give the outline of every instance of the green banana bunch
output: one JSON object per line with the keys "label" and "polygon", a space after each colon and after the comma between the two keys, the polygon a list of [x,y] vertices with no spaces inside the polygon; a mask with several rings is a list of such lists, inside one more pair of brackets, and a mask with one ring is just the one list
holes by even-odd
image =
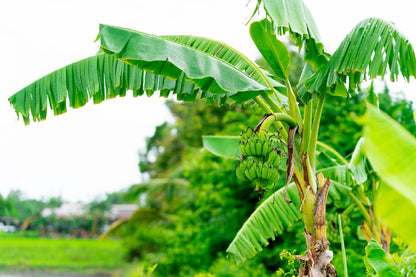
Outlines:
{"label": "green banana bunch", "polygon": [[269,133],[265,130],[261,130],[257,132],[250,128],[249,128],[241,133],[240,149],[242,153],[242,158],[236,168],[236,174],[239,179],[243,181],[251,181],[256,187],[256,191],[261,191],[265,189],[269,189],[279,178],[279,173],[278,168],[280,161],[280,152],[277,148],[277,140],[273,139],[274,135]]}
{"label": "green banana bunch", "polygon": [[236,174],[239,179],[243,181],[253,181],[260,182],[264,184],[272,184],[277,181],[279,177],[278,168],[266,162],[261,159],[257,159],[254,157],[249,157],[244,160],[240,161],[239,165],[236,168]]}
{"label": "green banana bunch", "polygon": [[270,138],[270,137],[265,130],[261,130],[257,132],[250,128],[248,128],[246,132],[242,132],[241,134],[240,149],[243,155],[247,157],[248,156],[265,156],[269,154],[273,150],[274,146],[274,142]]}

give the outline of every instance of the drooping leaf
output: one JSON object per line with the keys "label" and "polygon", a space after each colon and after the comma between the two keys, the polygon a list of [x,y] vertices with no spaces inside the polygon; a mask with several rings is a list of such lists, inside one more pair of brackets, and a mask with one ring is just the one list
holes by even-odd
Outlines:
{"label": "drooping leaf", "polygon": [[178,178],[156,178],[145,182],[131,186],[128,191],[128,195],[133,199],[137,199],[141,193],[145,193],[148,199],[157,199],[164,202],[169,203],[175,198],[180,197],[189,192],[189,183],[186,179]]}
{"label": "drooping leaf", "polygon": [[118,27],[106,25],[100,25],[100,35],[101,47],[104,52],[115,55],[116,58],[150,72],[175,80],[184,73],[186,79],[190,81],[203,90],[215,94],[221,94],[233,92],[247,99],[247,94],[256,95],[262,90],[271,90],[270,81],[255,64],[239,52],[224,43],[210,39],[192,36],[166,36],[160,37]]}
{"label": "drooping leaf", "polygon": [[129,225],[133,225],[137,228],[139,226],[148,226],[153,223],[163,222],[169,220],[169,216],[155,209],[147,207],[143,207],[137,209],[129,218],[125,219],[120,219],[114,222],[109,226],[108,230],[103,233],[100,237],[100,239],[104,239],[114,237],[120,237],[124,231]]}
{"label": "drooping leaf", "polygon": [[289,63],[289,53],[286,47],[282,42],[277,39],[275,35],[270,33],[271,32],[266,31],[265,26],[266,21],[264,20],[260,22],[253,22],[250,26],[250,34],[253,41],[264,58],[270,66],[276,75],[278,77],[284,80],[288,79],[288,74],[287,70]]}
{"label": "drooping leaf", "polygon": [[74,63],[53,72],[32,83],[9,98],[9,101],[16,111],[19,116],[20,114],[27,125],[30,121],[30,113],[34,121],[44,120],[47,114],[48,104],[56,116],[67,111],[67,100],[70,107],[74,108],[83,107],[92,97],[95,104],[100,103],[105,100],[119,96],[122,97],[126,95],[127,90],[133,90],[133,96],[140,96],[144,94],[151,96],[156,91],[160,91],[160,95],[165,97],[172,93],[176,95],[178,100],[193,101],[199,94],[203,98],[207,98],[212,101],[216,101],[228,97],[233,97],[235,93],[228,93],[220,95],[214,95],[201,90],[192,83],[185,80],[184,75],[176,81],[146,72],[135,67],[119,61],[112,56],[103,54],[103,53]]}
{"label": "drooping leaf", "polygon": [[102,240],[113,237],[120,237],[121,235],[121,234],[126,227],[128,223],[128,219],[121,219],[114,221],[109,227],[103,234],[101,234],[99,239]]}
{"label": "drooping leaf", "polygon": [[366,115],[366,121],[364,131],[364,149],[367,156],[373,167],[383,181],[380,185],[378,197],[375,205],[379,215],[388,225],[391,229],[405,241],[411,245],[416,246],[416,222],[414,215],[416,212],[416,188],[415,184],[416,176],[416,140],[409,132],[388,116],[371,105],[368,105],[368,109]]}
{"label": "drooping leaf", "polygon": [[48,102],[55,115],[67,112],[67,100],[70,107],[76,108],[84,106],[92,97],[95,104],[107,99],[126,95],[126,90],[133,90],[134,96],[143,95],[151,96],[156,91],[160,91],[160,95],[166,97],[171,93],[175,94],[179,100],[192,101],[199,97],[206,98],[210,102],[217,102],[221,105],[227,101],[243,102],[258,96],[261,91],[271,92],[273,87],[278,87],[282,86],[268,76],[252,62],[236,50],[222,43],[208,39],[189,36],[171,36],[159,37],[109,26],[102,25],[100,34],[104,50],[112,55],[99,54],[64,67],[34,82],[8,99],[18,114],[22,116],[27,125],[30,121],[30,113],[35,122],[46,118]]}
{"label": "drooping leaf", "polygon": [[290,36],[295,39],[296,43],[299,47],[304,46],[305,50],[305,61],[309,62],[316,71],[326,64],[329,56],[324,50],[323,43],[322,45],[318,29],[312,16],[309,10],[303,2],[302,0],[263,0],[265,10],[275,26],[278,35],[281,35],[289,31]]}
{"label": "drooping leaf", "polygon": [[218,156],[235,159],[239,159],[241,157],[240,142],[240,136],[203,136],[203,145],[205,149],[214,154]]}
{"label": "drooping leaf", "polygon": [[367,269],[371,272],[375,272],[379,277],[397,277],[402,276],[398,267],[397,267],[392,259],[374,239],[371,240],[366,247],[366,266],[372,267]]}
{"label": "drooping leaf", "polygon": [[[329,63],[310,78],[306,83],[306,87],[307,91],[313,94],[320,94],[326,91],[331,94],[346,96],[347,91],[354,91],[359,83],[368,78],[383,77],[390,71],[390,81],[396,81],[400,73],[408,82],[411,75],[415,78],[416,70],[416,59],[413,47],[407,39],[397,30],[393,24],[377,18],[369,18],[359,23],[346,37],[330,59]],[[348,82],[348,88],[344,87]]]}
{"label": "drooping leaf", "polygon": [[302,39],[303,36],[313,38],[317,42],[321,42],[320,36],[315,22],[309,10],[303,2],[302,0],[263,0],[264,6],[267,13],[272,19],[278,28],[279,34],[283,34],[287,31],[289,31]]}
{"label": "drooping leaf", "polygon": [[139,208],[132,214],[128,220],[129,224],[142,225],[149,225],[147,224],[157,222],[164,221],[169,219],[169,216],[156,209],[147,207],[143,207]]}
{"label": "drooping leaf", "polygon": [[242,262],[252,257],[269,244],[268,239],[275,239],[276,235],[281,234],[296,221],[301,218],[301,214],[299,211],[300,203],[296,187],[293,182],[287,188],[287,198],[293,202],[289,205],[283,198],[283,188],[277,191],[269,197],[255,210],[241,228],[232,242],[229,246],[226,252],[229,254],[231,259],[238,263]]}

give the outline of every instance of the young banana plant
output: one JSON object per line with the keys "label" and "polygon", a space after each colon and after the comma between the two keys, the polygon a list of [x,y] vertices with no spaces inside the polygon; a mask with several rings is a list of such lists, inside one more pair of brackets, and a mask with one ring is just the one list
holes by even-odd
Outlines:
{"label": "young banana plant", "polygon": [[[101,25],[99,34],[101,52],[95,56],[77,62],[54,72],[38,80],[10,97],[9,101],[26,123],[46,119],[48,103],[55,115],[66,112],[68,99],[70,107],[76,108],[84,106],[91,98],[97,103],[119,96],[125,96],[128,90],[132,90],[135,97],[145,94],[149,97],[159,90],[161,96],[176,95],[178,100],[191,101],[204,98],[213,103],[240,103],[252,101],[262,108],[267,115],[255,131],[260,138],[263,134],[278,133],[287,147],[286,188],[277,192],[281,197],[289,199],[294,203],[281,205],[278,210],[289,214],[270,217],[271,222],[260,221],[260,225],[249,224],[242,227],[253,236],[243,242],[235,240],[228,250],[240,261],[252,255],[282,228],[281,222],[287,219],[289,223],[302,215],[308,250],[304,257],[297,257],[301,263],[299,276],[336,276],[336,269],[331,265],[332,253],[328,248],[325,226],[325,209],[327,194],[331,184],[330,180],[316,174],[316,149],[320,120],[326,97],[341,96],[347,97],[366,78],[382,77],[390,70],[390,80],[396,80],[399,73],[407,79],[416,73],[416,60],[413,48],[405,37],[397,31],[392,24],[380,19],[370,18],[359,23],[344,40],[332,56],[325,52],[311,13],[301,0],[259,0],[256,10],[265,10],[265,19],[250,24],[250,36],[276,76],[271,76],[238,51],[218,41],[192,36],[158,36],[107,25]],[[289,56],[287,48],[276,36],[287,34],[291,36],[304,54],[304,59],[307,63],[296,92],[288,77]],[[277,167],[272,165],[265,169],[256,161],[247,159],[244,170],[256,162],[256,169],[244,176],[261,184],[262,180],[275,181]],[[246,156],[267,151],[260,142],[260,149],[244,148]],[[267,216],[274,207],[270,200],[263,203],[268,208]],[[257,217],[255,212],[251,218]]]}

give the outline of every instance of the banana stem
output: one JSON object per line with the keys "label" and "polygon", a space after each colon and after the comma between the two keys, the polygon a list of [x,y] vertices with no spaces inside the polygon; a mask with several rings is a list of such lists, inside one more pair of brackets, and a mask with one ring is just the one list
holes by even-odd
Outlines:
{"label": "banana stem", "polygon": [[266,119],[265,119],[261,125],[260,129],[263,130],[267,130],[270,126],[270,125],[275,123],[276,122],[284,122],[290,126],[288,127],[294,128],[297,124],[297,122],[290,115],[282,113],[277,113],[269,115]]}
{"label": "banana stem", "polygon": [[315,112],[311,134],[310,142],[308,151],[312,168],[316,168],[315,167],[316,147],[317,143],[318,134],[320,122],[320,120],[322,113],[323,107],[325,100],[325,92],[319,99]]}
{"label": "banana stem", "polygon": [[308,101],[310,102],[305,106],[304,117],[304,125],[302,142],[301,149],[300,153],[302,154],[306,152],[307,152],[308,148],[309,148],[311,127],[312,121],[312,105],[313,107],[312,101]]}
{"label": "banana stem", "polygon": [[286,80],[286,84],[288,97],[289,107],[289,114],[296,120],[299,125],[302,130],[303,128],[303,124],[301,115],[298,104],[297,105],[296,97],[292,88],[290,84],[289,80]]}
{"label": "banana stem", "polygon": [[[270,106],[274,113],[275,112],[286,113],[286,111],[285,110],[280,108],[271,98],[266,92],[260,92],[260,97]],[[280,100],[276,97],[278,101]]]}

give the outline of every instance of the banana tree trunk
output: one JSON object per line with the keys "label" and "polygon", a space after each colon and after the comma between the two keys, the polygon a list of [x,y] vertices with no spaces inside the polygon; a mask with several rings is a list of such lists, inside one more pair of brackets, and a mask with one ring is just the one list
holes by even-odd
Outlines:
{"label": "banana tree trunk", "polygon": [[[295,256],[300,264],[299,277],[333,277],[338,276],[336,269],[332,264],[333,252],[329,250],[329,243],[326,237],[326,206],[327,196],[330,184],[328,177],[325,182],[322,174],[318,174],[318,188],[314,210],[309,212],[313,213],[314,223],[313,231],[311,232],[305,229],[304,235],[307,243],[307,250],[304,256]],[[313,193],[310,189],[308,193]],[[304,209],[302,213],[306,213]],[[304,217],[308,215],[304,215]]]}

